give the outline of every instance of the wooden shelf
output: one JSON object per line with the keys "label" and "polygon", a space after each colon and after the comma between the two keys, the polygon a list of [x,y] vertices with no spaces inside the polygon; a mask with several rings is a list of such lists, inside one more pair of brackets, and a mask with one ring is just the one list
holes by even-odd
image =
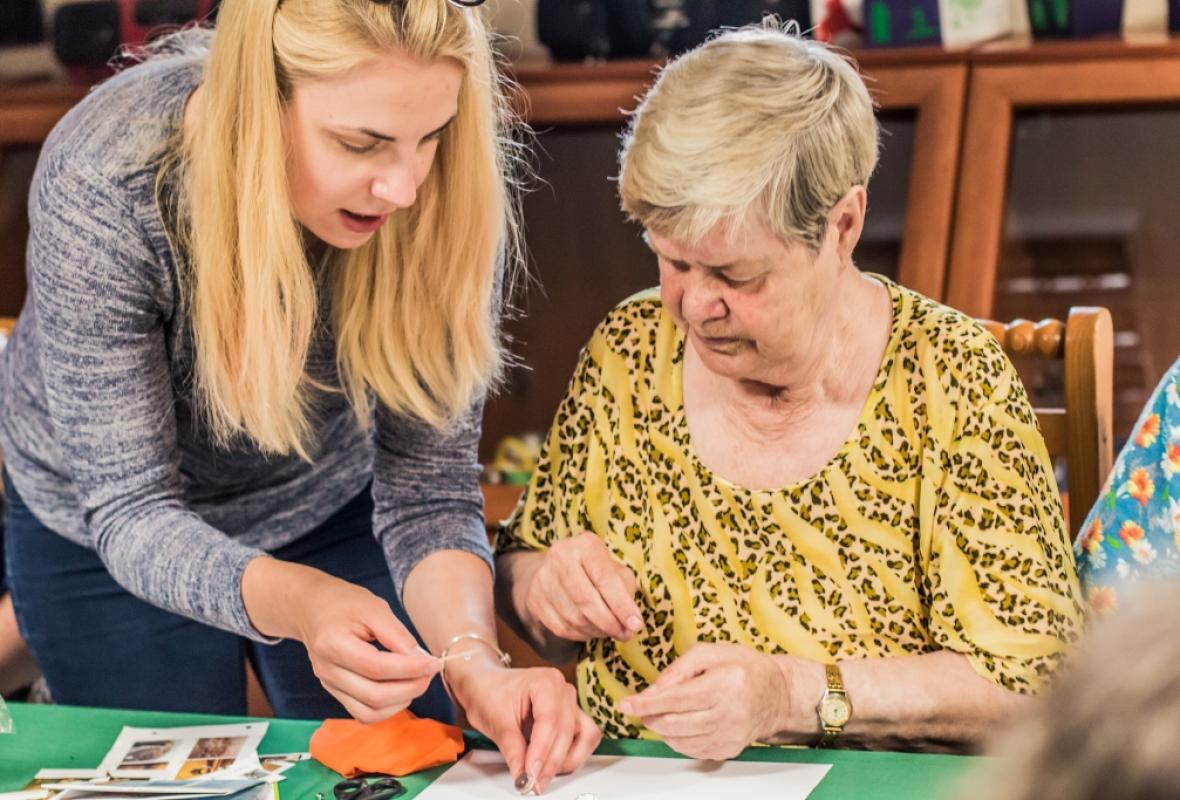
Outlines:
{"label": "wooden shelf", "polygon": [[1180,55],[1180,39],[1160,36],[1130,41],[1114,37],[1080,40],[1062,40],[1034,41],[1027,39],[1008,39],[982,44],[971,52],[970,59],[973,64],[996,64],[1009,63],[1030,64],[1050,62],[1076,62],[1098,60],[1131,60]]}
{"label": "wooden shelf", "polygon": [[[526,119],[535,127],[579,125],[612,125],[624,120],[626,112],[633,110],[646,87],[653,81],[663,62],[648,60],[616,61],[580,63],[559,63],[544,61],[523,62],[513,67],[514,76],[522,89],[521,110]],[[58,82],[0,85],[0,143],[34,143],[43,140],[57,120],[86,94],[88,87]],[[894,50],[866,50],[849,54],[867,71],[875,71],[966,63],[968,54],[944,51],[938,48],[905,48]]]}
{"label": "wooden shelf", "polygon": [[[621,121],[656,75],[662,63],[645,59],[586,63],[522,62],[512,68],[522,90],[522,107],[533,126],[614,124]],[[1117,39],[1038,41],[1011,39],[985,43],[969,50],[949,51],[935,46],[888,49],[865,49],[848,52],[866,74],[873,76],[899,69],[909,71],[932,67],[1116,60],[1130,61],[1180,57],[1180,38],[1159,38],[1135,44]],[[39,142],[61,115],[86,94],[86,87],[61,83],[0,85],[0,144]],[[892,101],[885,93],[882,107],[908,104],[902,100]]]}
{"label": "wooden shelf", "polygon": [[[913,144],[897,274],[901,283],[976,316],[991,316],[1000,260],[1014,122],[1023,113],[1040,110],[1180,105],[1180,38],[1133,43],[1112,39],[1079,41],[1005,41],[988,43],[963,52],[927,47],[849,52],[864,74],[883,113],[913,119]],[[557,174],[586,169],[579,160],[585,151],[567,143],[598,143],[594,172],[605,178],[612,166],[601,152],[618,147],[613,137],[661,68],[660,61],[635,60],[594,63],[521,62],[511,69],[521,89],[517,97],[522,114],[565,161],[545,164]],[[36,147],[65,112],[87,94],[84,85],[48,84],[0,85],[0,158],[6,145]],[[544,280],[567,305],[535,303],[521,341],[545,341],[550,351],[575,353],[585,337],[580,331],[571,343],[550,338],[569,314],[569,304],[583,299],[588,290],[580,284],[598,254],[566,254],[560,247],[551,247]],[[500,421],[486,429],[498,436],[544,425],[551,413],[550,383],[565,384],[570,366],[554,355],[520,390],[520,397],[501,400]],[[7,203],[7,217],[0,221],[0,241],[12,255],[3,272],[16,276],[2,288],[14,314],[23,295],[23,203]],[[574,210],[555,202],[537,200],[559,209],[544,219],[562,235],[587,222],[580,218],[584,203]],[[622,266],[590,292],[598,306],[617,300]],[[490,517],[506,515],[515,499],[511,489],[496,486],[488,495]],[[595,222],[618,213],[616,204],[598,199]],[[631,236],[605,224],[589,226],[604,238]],[[620,245],[603,250],[614,258],[635,255]],[[530,233],[535,246],[545,234],[545,225],[536,225]],[[30,169],[27,153],[11,162]],[[586,182],[571,181],[578,192],[588,191]],[[1029,299],[1032,310],[1041,300]]]}
{"label": "wooden shelf", "polygon": [[[967,77],[967,53],[946,51],[938,48],[909,48],[897,50],[863,51],[851,54],[857,60],[880,108],[886,111],[912,111],[916,117],[915,152],[922,155],[913,159],[898,275],[900,282],[938,300],[943,297],[945,268],[950,245],[951,223]],[[525,63],[515,67],[515,75],[523,91],[522,113],[536,129],[563,126],[619,126],[657,74],[661,64],[651,61],[619,61],[581,64]]]}
{"label": "wooden shelf", "polygon": [[[664,62],[648,60],[621,60],[617,61],[574,63],[527,61],[513,66],[515,76],[524,90],[527,103],[526,116],[533,125],[601,124],[618,122],[637,105],[638,98],[654,79]],[[871,72],[888,69],[964,64],[969,56],[965,53],[948,51],[935,47],[919,47],[887,50],[864,50],[848,53],[865,70]]]}
{"label": "wooden shelf", "polygon": [[948,265],[946,302],[974,316],[991,316],[1003,231],[1015,115],[1026,109],[1046,110],[1072,108],[1105,109],[1146,105],[1180,104],[1180,38],[1156,45],[1139,46],[1117,41],[1056,42],[1040,44],[1023,50],[977,52],[973,57],[960,171],[957,188],[953,245]]}
{"label": "wooden shelf", "polygon": [[513,72],[523,91],[521,114],[535,127],[582,125],[613,125],[623,121],[626,112],[634,109],[642,92],[654,79],[660,65],[651,61],[619,61],[582,64],[552,64],[544,62],[518,65]]}
{"label": "wooden shelf", "polygon": [[[922,156],[913,160],[898,278],[910,287],[938,299],[942,298],[946,260],[950,245],[950,229],[967,73],[966,54],[931,48],[909,48],[898,50],[862,51],[855,54],[881,108],[888,111],[913,111],[916,117],[915,148]],[[523,63],[513,69],[522,91],[517,97],[523,115],[534,128],[593,126],[619,127],[659,70],[660,63],[652,61],[621,61],[585,64]],[[43,140],[60,117],[85,94],[86,88],[64,84],[0,86],[0,147],[6,144],[35,144]]]}
{"label": "wooden shelf", "polygon": [[41,142],[61,117],[87,93],[87,87],[61,83],[35,83],[31,84],[0,84],[0,146],[7,144],[32,144]]}

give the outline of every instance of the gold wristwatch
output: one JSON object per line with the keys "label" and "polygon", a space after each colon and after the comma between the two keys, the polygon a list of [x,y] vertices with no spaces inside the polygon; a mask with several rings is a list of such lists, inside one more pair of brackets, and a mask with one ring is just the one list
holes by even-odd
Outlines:
{"label": "gold wristwatch", "polygon": [[816,708],[822,730],[822,734],[818,746],[822,748],[833,746],[836,738],[851,717],[852,707],[847,695],[840,670],[836,664],[825,664],[826,684],[825,691]]}

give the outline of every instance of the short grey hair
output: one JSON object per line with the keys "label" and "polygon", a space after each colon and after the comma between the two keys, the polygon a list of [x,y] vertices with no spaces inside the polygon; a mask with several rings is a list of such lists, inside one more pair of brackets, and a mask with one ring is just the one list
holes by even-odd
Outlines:
{"label": "short grey hair", "polygon": [[826,44],[801,38],[792,24],[786,27],[770,16],[762,24],[726,31],[669,64],[640,104],[625,135],[621,154],[620,195],[623,210],[637,222],[677,241],[694,244],[721,223],[733,232],[752,220],[786,241],[798,240],[817,252],[826,232],[828,214],[837,201],[856,185],[866,186],[877,163],[879,136],[873,101],[854,65]]}

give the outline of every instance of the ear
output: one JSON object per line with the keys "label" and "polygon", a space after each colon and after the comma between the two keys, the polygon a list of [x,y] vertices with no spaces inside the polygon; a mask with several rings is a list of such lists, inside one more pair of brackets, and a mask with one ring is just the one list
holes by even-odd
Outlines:
{"label": "ear", "polygon": [[835,238],[836,251],[841,263],[851,263],[852,254],[859,241],[863,231],[867,206],[867,193],[864,186],[856,185],[849,190],[833,207],[829,215],[829,229]]}

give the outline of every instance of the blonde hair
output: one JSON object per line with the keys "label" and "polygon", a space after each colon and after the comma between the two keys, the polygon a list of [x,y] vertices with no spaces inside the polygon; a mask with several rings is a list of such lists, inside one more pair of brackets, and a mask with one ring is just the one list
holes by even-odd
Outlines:
{"label": "blonde hair", "polygon": [[1124,589],[1124,612],[1097,623],[1048,691],[1039,698],[1032,712],[994,744],[990,754],[1000,756],[969,774],[960,792],[948,796],[1012,800],[1038,800],[1042,798],[1068,798],[1072,800],[1161,800],[1180,797],[1180,760],[1176,756],[1176,732],[1180,725],[1180,651],[1180,587],[1169,580]]}
{"label": "blonde hair", "polygon": [[[367,0],[224,0],[205,69],[201,110],[183,136],[177,216],[183,221],[181,243],[190,263],[188,291],[195,351],[195,395],[216,439],[224,443],[244,433],[264,452],[311,457],[311,391],[334,390],[315,383],[305,370],[310,342],[318,325],[331,324],[341,385],[363,427],[371,420],[370,392],[394,413],[412,415],[440,430],[455,424],[500,376],[505,358],[499,328],[500,293],[520,263],[511,116],[482,17],[443,0],[401,0],[388,5]],[[365,246],[327,254],[330,320],[319,320],[316,280],[288,194],[282,109],[299,81],[339,75],[395,47],[424,59],[454,58],[464,66],[456,119],[441,137],[435,162],[413,206],[394,215]]]}
{"label": "blonde hair", "polygon": [[878,158],[878,130],[872,99],[853,65],[825,44],[803,39],[770,16],[762,24],[724,32],[668,65],[641,103],[624,138],[621,155],[620,196],[623,210],[637,222],[677,241],[694,244],[721,223],[732,233],[753,222],[786,241],[800,240],[813,252],[819,249],[833,205],[854,186],[867,184]]}

